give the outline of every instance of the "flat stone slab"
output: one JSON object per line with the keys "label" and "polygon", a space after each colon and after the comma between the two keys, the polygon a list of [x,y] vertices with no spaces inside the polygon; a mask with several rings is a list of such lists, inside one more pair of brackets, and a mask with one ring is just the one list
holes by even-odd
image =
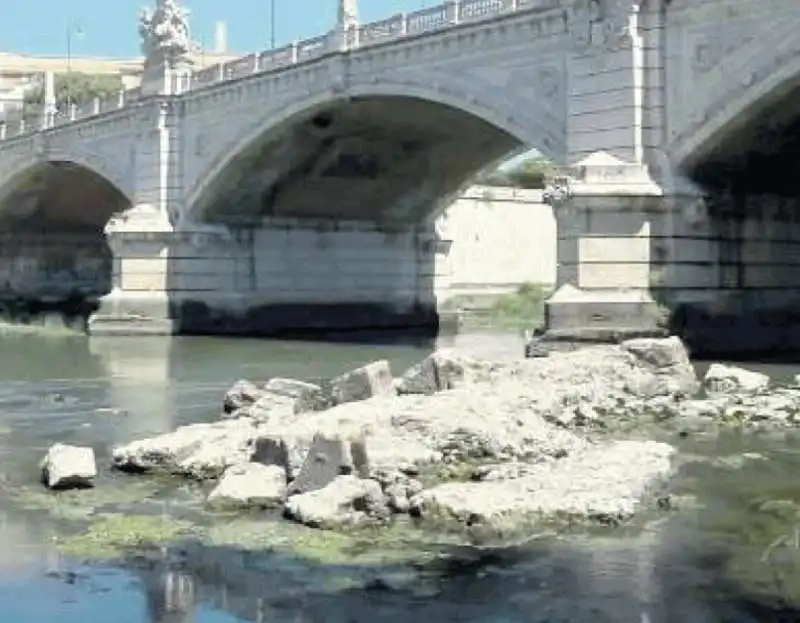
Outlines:
{"label": "flat stone slab", "polygon": [[467,528],[476,539],[500,539],[517,536],[543,519],[571,519],[607,522],[627,519],[637,511],[649,492],[659,489],[672,473],[676,450],[667,444],[647,441],[624,441],[590,447],[567,457],[534,465],[519,477],[503,481],[447,483],[422,492],[411,500],[412,512],[424,522],[462,529]]}
{"label": "flat stone slab", "polygon": [[172,432],[118,446],[112,449],[112,466],[125,471],[163,471],[171,474],[189,476],[200,480],[220,477],[228,467],[250,461],[254,454],[258,433],[256,425],[248,419],[236,419],[216,422],[195,424],[181,427]]}
{"label": "flat stone slab", "polygon": [[223,475],[218,484],[208,496],[207,503],[211,506],[217,508],[236,508],[257,507],[268,508],[280,506],[286,500],[287,486],[287,479],[285,469],[275,465],[265,465],[258,463],[246,463],[228,468]]}

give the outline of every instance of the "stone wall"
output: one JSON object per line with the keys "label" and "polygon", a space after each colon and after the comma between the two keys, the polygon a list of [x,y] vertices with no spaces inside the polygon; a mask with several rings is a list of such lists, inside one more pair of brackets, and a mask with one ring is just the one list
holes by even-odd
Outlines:
{"label": "stone wall", "polygon": [[440,302],[457,295],[500,294],[512,291],[524,283],[541,284],[550,287],[555,283],[557,237],[555,220],[551,206],[542,202],[542,191],[506,188],[476,186],[468,189],[437,222],[438,233],[446,241],[436,259],[436,295]]}

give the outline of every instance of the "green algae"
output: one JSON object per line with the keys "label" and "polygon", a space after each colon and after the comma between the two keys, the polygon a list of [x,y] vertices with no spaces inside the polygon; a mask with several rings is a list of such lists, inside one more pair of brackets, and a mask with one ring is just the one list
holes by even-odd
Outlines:
{"label": "green algae", "polygon": [[210,545],[231,546],[253,551],[265,551],[297,557],[315,563],[333,565],[384,565],[421,564],[437,556],[436,546],[426,545],[424,534],[411,526],[398,522],[389,526],[359,529],[348,532],[327,531],[310,528],[293,522],[269,519],[238,518],[228,522],[214,524],[207,530],[205,542]]}
{"label": "green algae", "polygon": [[128,505],[150,499],[164,489],[164,483],[155,480],[131,479],[123,484],[118,481],[94,488],[59,491],[53,491],[33,486],[8,487],[7,494],[14,507],[23,510],[44,512],[57,519],[74,520],[86,518],[101,510]]}
{"label": "green algae", "polygon": [[57,545],[61,553],[95,560],[117,558],[134,550],[173,542],[183,537],[196,536],[202,532],[195,524],[166,516],[111,514],[97,517],[83,533],[58,538]]}

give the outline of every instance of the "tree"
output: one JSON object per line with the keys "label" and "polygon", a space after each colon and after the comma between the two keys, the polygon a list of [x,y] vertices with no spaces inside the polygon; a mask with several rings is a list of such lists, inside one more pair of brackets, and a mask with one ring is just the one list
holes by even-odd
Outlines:
{"label": "tree", "polygon": [[[118,94],[123,87],[121,75],[115,74],[92,75],[76,72],[72,72],[64,74],[55,74],[55,83],[56,109],[62,113],[67,113],[70,102],[80,108],[91,106],[95,98],[105,99],[113,97]],[[39,84],[27,92],[24,98],[25,117],[30,116],[29,112],[35,115],[41,110],[44,104],[44,84]]]}
{"label": "tree", "polygon": [[555,168],[552,162],[541,156],[526,160],[510,169],[498,169],[479,176],[475,183],[491,186],[505,186],[528,189],[543,189],[555,173]]}

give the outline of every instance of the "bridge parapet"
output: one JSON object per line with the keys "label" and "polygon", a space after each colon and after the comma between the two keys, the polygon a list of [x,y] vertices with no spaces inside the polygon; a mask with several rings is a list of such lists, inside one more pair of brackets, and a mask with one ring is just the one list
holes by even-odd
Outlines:
{"label": "bridge parapet", "polygon": [[[366,23],[347,26],[344,35],[335,29],[327,33],[277,48],[250,54],[235,60],[205,68],[187,75],[178,74],[171,76],[170,93],[177,95],[209,87],[255,74],[278,73],[290,67],[306,64],[336,53],[380,45],[406,38],[411,38],[435,33],[450,28],[492,20],[517,13],[546,11],[559,8],[561,0],[454,0],[443,4]],[[141,87],[121,91],[104,100],[97,99],[83,106],[71,106],[66,110],[49,113],[42,107],[27,107],[24,114],[0,122],[0,141],[19,136],[100,116],[127,106],[141,99]]]}

